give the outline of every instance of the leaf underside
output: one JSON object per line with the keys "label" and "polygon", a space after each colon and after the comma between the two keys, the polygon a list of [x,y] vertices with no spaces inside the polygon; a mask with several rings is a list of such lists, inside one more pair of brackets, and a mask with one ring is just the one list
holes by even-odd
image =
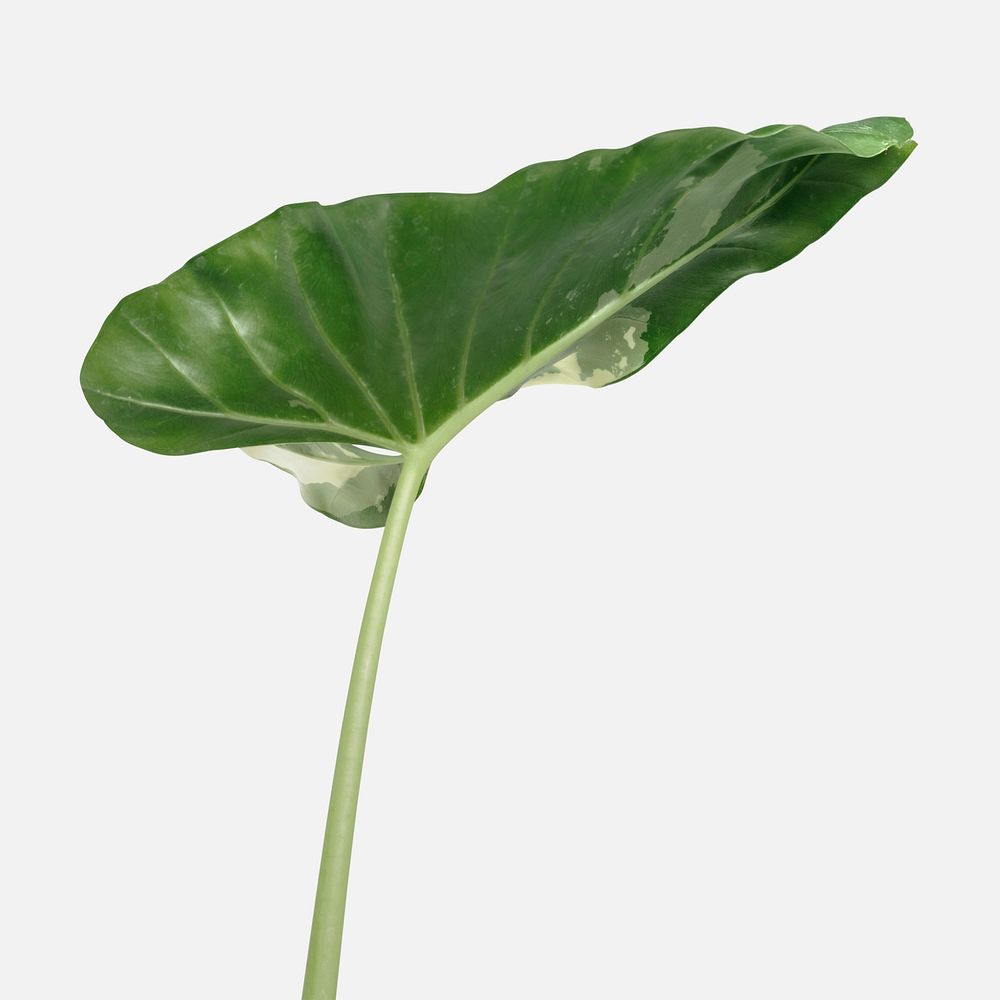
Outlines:
{"label": "leaf underside", "polygon": [[732,282],[785,262],[829,230],[856,202],[888,180],[915,147],[904,119],[877,118],[816,131],[800,126],[771,126],[746,134],[713,127],[665,132],[621,150],[591,150],[573,158],[526,167],[480,194],[381,194],[326,207],[313,203],[286,206],[194,258],[164,281],[125,297],[106,320],[82,367],[81,383],[91,407],[125,440],[157,453],[176,454],[239,447],[296,475],[308,504],[339,520],[362,528],[383,525],[406,451],[450,438],[487,406],[527,384],[559,382],[599,387],[623,380],[646,365]]}

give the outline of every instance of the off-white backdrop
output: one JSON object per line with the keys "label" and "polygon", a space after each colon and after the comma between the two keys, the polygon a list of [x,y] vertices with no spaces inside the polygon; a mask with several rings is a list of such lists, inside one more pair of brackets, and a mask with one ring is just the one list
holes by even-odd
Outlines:
{"label": "off-white backdrop", "polygon": [[997,342],[994,261],[995,114],[986,101],[989,32],[967,3],[923,15],[912,5],[557,5],[539,2],[489,5],[51,4],[16,13],[4,33],[4,572],[8,575],[2,677],[1,994],[11,1000],[294,1000],[299,992],[323,822],[349,662],[379,534],[340,527],[303,506],[289,477],[235,453],[164,459],[122,444],[90,413],[76,385],[79,362],[114,302],[282,204],[398,190],[479,190],[520,166],[680,126],[832,123],[880,114],[910,116],[922,145],[897,176],[791,264],[736,284],[642,375],[608,391],[539,387],[493,408],[440,456],[414,515],[386,637],[361,803],[342,977],[343,1000],[608,1000],[991,1000],[999,994],[998,925]]}

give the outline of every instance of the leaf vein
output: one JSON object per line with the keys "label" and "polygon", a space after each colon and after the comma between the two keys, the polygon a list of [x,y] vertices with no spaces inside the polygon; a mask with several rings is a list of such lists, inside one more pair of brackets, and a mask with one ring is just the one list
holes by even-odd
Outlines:
{"label": "leaf vein", "polygon": [[529,359],[532,354],[534,334],[543,309],[559,279],[573,261],[579,257],[596,231],[612,217],[614,210],[633,180],[639,159],[635,157],[628,175],[623,181],[618,191],[609,203],[607,212],[590,227],[583,238],[578,241],[546,286],[528,326],[525,339],[524,360]]}
{"label": "leaf vein", "polygon": [[462,353],[460,359],[456,387],[459,407],[466,403],[466,381],[472,344],[476,331],[476,326],[480,309],[487,293],[494,279],[501,252],[509,237],[511,220],[514,213],[512,211],[508,216],[500,239],[498,243],[485,280],[470,317],[464,340]]}
{"label": "leaf vein", "polygon": [[400,291],[388,257],[388,246],[385,250],[386,264],[393,303],[395,319],[403,349],[405,367],[413,411],[419,437],[426,437],[426,432],[423,408],[416,377],[413,355],[411,334],[403,312]]}
{"label": "leaf vein", "polygon": [[[336,345],[328,330],[320,321],[313,303],[307,292],[291,247],[289,247],[287,256],[294,276],[296,289],[300,299],[306,307],[312,324],[326,348],[362,392],[389,434],[399,445],[404,442],[403,436],[388,414],[384,407],[367,383],[358,373]],[[282,226],[287,234],[287,224],[282,216]]]}
{"label": "leaf vein", "polygon": [[121,395],[105,390],[93,387],[85,387],[85,392],[94,394],[141,407],[202,417],[243,422],[253,425],[286,427],[294,430],[313,429],[327,429],[333,432],[355,437],[380,447],[396,443],[335,421],[305,423],[243,413],[220,407],[216,410],[207,411]]}
{"label": "leaf vein", "polygon": [[315,399],[281,380],[264,363],[251,347],[248,339],[243,332],[222,296],[204,277],[199,275],[200,282],[217,303],[236,341],[241,345],[248,357],[258,370],[275,386],[295,397],[325,419],[333,421],[333,415]]}

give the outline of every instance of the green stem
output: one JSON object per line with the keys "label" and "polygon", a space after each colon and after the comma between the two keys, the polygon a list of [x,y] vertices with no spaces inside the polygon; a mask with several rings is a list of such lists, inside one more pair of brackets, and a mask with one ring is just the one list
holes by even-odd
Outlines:
{"label": "green stem", "polygon": [[380,545],[360,631],[344,714],[322,854],[302,1000],[336,1000],[349,871],[363,761],[379,656],[391,594],[409,517],[431,458],[411,450],[403,464]]}

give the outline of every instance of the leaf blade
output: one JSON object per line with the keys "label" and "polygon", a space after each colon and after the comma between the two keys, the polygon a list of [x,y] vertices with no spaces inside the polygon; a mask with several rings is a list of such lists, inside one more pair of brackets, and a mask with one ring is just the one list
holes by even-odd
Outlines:
{"label": "leaf blade", "polygon": [[81,380],[92,406],[120,436],[148,449],[177,454],[216,448],[318,442],[374,445],[403,453],[415,447],[438,449],[483,410],[529,381],[559,380],[597,386],[621,381],[645,367],[722,291],[741,277],[774,268],[802,251],[898,169],[914,147],[905,120],[882,118],[835,126],[819,132],[797,125],[771,126],[744,134],[716,128],[663,133],[621,150],[592,150],[566,160],[527,166],[481,194],[382,194],[327,207],[312,204],[287,206],[198,256],[161,283],[127,297],[111,313],[84,364]]}

